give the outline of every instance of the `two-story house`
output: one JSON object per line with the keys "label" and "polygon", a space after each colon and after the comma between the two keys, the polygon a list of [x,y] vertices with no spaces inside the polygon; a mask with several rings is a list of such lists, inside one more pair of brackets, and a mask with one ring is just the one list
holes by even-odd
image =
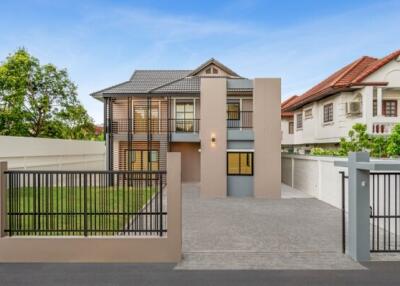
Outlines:
{"label": "two-story house", "polygon": [[294,136],[294,117],[293,112],[285,111],[285,108],[298,97],[297,95],[293,95],[281,103],[281,143],[282,151],[285,152],[293,152]]}
{"label": "two-story house", "polygon": [[355,123],[366,124],[369,133],[375,135],[389,135],[394,125],[400,122],[399,106],[400,94],[400,49],[380,59],[366,56],[360,58],[339,70],[285,106],[283,112],[294,112],[294,130],[293,143],[296,149],[307,152],[313,146],[330,147],[336,147],[341,137],[347,136],[348,132]]}
{"label": "two-story house", "polygon": [[112,170],[153,171],[166,170],[166,155],[168,151],[180,152],[182,156],[182,181],[187,182],[200,182],[201,195],[206,197],[249,196],[275,198],[280,197],[280,79],[265,78],[249,79],[242,77],[215,59],[211,59],[193,70],[136,70],[129,80],[90,94],[104,103],[104,122],[107,151],[107,169]]}

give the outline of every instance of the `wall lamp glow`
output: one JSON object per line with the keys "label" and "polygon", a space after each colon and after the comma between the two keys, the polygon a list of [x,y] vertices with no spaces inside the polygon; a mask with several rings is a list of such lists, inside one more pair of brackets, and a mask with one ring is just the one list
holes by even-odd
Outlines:
{"label": "wall lamp glow", "polygon": [[215,146],[216,142],[216,136],[213,132],[211,135],[211,145],[214,146]]}

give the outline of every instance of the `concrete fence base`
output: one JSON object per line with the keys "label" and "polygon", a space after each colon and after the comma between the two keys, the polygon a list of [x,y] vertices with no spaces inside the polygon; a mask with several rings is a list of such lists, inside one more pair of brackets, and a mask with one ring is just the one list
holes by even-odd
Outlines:
{"label": "concrete fence base", "polygon": [[[133,237],[69,237],[65,236],[21,237],[8,237],[4,235],[5,218],[5,203],[4,198],[5,190],[5,177],[2,173],[0,177],[1,211],[1,226],[3,235],[0,239],[0,262],[129,262],[133,263],[150,262],[178,262],[181,260],[182,242],[182,225],[181,176],[181,157],[180,153],[167,153],[167,234],[163,237],[153,237],[149,236]],[[0,171],[4,171],[4,165]]]}

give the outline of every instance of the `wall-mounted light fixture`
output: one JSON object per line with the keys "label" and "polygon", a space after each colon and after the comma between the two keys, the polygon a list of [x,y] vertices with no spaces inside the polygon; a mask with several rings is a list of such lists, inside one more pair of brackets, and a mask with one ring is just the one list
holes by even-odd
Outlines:
{"label": "wall-mounted light fixture", "polygon": [[214,146],[215,146],[216,142],[216,136],[213,132],[211,135],[211,145]]}

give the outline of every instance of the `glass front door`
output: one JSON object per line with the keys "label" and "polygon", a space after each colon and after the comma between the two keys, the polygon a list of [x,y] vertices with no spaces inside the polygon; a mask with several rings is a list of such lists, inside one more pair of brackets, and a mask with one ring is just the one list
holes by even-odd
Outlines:
{"label": "glass front door", "polygon": [[127,150],[126,153],[126,162],[128,162],[127,168],[127,170],[129,165],[131,166],[131,170],[134,171],[158,171],[159,169],[159,154],[157,150],[153,150],[149,151],[145,150]]}

